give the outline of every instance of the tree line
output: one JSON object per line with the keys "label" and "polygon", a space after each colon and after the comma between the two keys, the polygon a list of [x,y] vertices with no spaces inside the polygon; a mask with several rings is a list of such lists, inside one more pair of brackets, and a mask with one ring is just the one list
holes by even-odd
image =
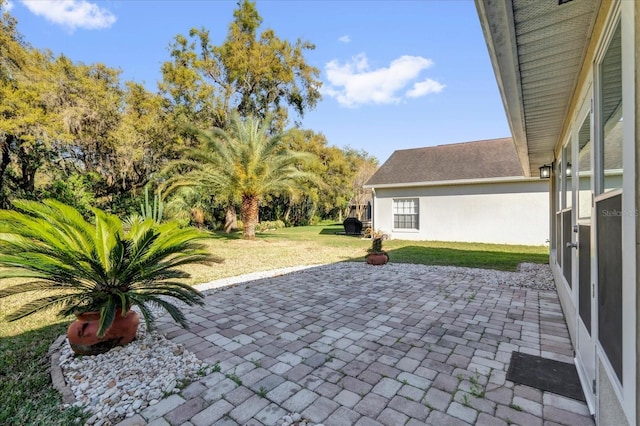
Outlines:
{"label": "tree line", "polygon": [[[86,64],[31,46],[17,28],[17,20],[5,11],[0,19],[0,208],[10,208],[11,200],[55,198],[88,213],[92,205],[120,215],[138,211],[143,188],[162,189],[166,215],[199,226],[233,229],[236,210],[249,209],[263,220],[281,220],[292,225],[305,224],[318,219],[340,219],[347,211],[350,199],[362,192],[362,183],[375,169],[378,161],[364,151],[330,146],[323,133],[301,128],[301,118],[321,100],[319,70],[308,64],[303,55],[315,45],[300,39],[293,42],[280,39],[272,29],[260,30],[262,20],[253,1],[241,0],[235,10],[225,40],[216,46],[205,28],[193,29],[187,35],[177,34],[169,44],[169,59],[161,66],[162,78],[155,93],[135,81],[122,81],[121,71],[101,64]],[[244,173],[255,173],[266,178],[262,190],[242,192],[236,164],[225,160],[233,141],[251,139],[239,130],[257,126],[263,142],[278,140],[265,170],[247,165]],[[240,162],[253,162],[243,153]],[[247,193],[252,194],[250,203],[245,205]],[[287,173],[277,174],[277,165]],[[203,179],[203,171],[209,172],[208,179]]]}

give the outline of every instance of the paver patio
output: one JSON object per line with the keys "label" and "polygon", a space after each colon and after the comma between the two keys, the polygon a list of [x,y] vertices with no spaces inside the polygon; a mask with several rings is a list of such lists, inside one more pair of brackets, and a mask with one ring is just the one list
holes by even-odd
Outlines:
{"label": "paver patio", "polygon": [[212,365],[218,363],[220,371],[207,376],[120,424],[181,425],[273,425],[287,413],[297,412],[310,421],[327,425],[508,425],[593,425],[585,403],[505,380],[512,351],[519,351],[572,363],[573,351],[555,291],[532,290],[492,282],[491,272],[454,268],[391,264],[381,267],[347,263],[318,267],[212,291],[203,307],[186,310],[191,327],[188,331],[163,320],[159,325],[161,332]]}

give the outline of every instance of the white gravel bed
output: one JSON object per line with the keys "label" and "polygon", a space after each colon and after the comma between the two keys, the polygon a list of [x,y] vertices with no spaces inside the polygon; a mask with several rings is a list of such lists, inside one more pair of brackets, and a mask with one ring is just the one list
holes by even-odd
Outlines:
{"label": "white gravel bed", "polygon": [[[168,395],[179,392],[179,385],[210,373],[213,367],[201,361],[192,353],[155,332],[148,332],[142,319],[136,340],[124,347],[117,347],[102,355],[76,357],[67,342],[62,345],[59,364],[67,384],[75,396],[76,402],[70,405],[82,407],[92,415],[86,424],[102,426],[112,425],[143,410],[147,407],[155,404]],[[364,272],[376,268],[380,273],[399,274],[420,274],[439,271],[449,275],[452,279],[473,278],[491,285],[502,285],[541,290],[555,290],[552,273],[548,265],[524,263],[519,266],[517,273],[483,269],[391,263],[379,267],[352,262],[315,266],[320,268],[336,271],[336,280],[339,272]],[[224,291],[222,287],[290,273],[297,273],[313,266],[303,266],[263,272],[215,281],[197,286],[202,291]],[[295,412],[283,417],[277,424],[284,426],[300,425],[312,426],[313,424]]]}
{"label": "white gravel bed", "polygon": [[172,342],[156,332],[147,332],[144,322],[141,320],[136,338],[133,342],[123,347],[117,347],[104,354],[92,356],[75,356],[66,339],[61,349],[60,364],[65,380],[76,398],[76,402],[70,405],[82,407],[91,415],[86,424],[103,426],[116,424],[123,419],[134,415],[149,406],[155,404],[168,395],[179,392],[180,385],[209,373],[213,368],[199,359],[181,345]]}

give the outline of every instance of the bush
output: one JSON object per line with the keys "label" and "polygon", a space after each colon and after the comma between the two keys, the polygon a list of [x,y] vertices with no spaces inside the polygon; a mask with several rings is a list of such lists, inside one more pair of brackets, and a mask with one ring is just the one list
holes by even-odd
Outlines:
{"label": "bush", "polygon": [[255,228],[256,233],[257,232],[264,232],[272,230],[280,229],[285,228],[285,223],[281,220],[277,220],[275,221],[263,221],[257,224]]}
{"label": "bush", "polygon": [[373,239],[379,238],[383,240],[387,240],[389,239],[389,235],[385,233],[381,230],[375,230],[370,227],[366,227],[363,232],[363,236],[364,238]]}
{"label": "bush", "polygon": [[309,219],[308,225],[315,225],[319,224],[322,220],[321,216],[315,215]]}
{"label": "bush", "polygon": [[97,204],[95,193],[96,186],[100,184],[100,177],[94,173],[89,173],[85,175],[77,174],[73,174],[69,176],[63,176],[56,179],[41,189],[38,198],[52,198],[69,205],[80,211],[83,216],[87,217],[91,217],[91,208]]}

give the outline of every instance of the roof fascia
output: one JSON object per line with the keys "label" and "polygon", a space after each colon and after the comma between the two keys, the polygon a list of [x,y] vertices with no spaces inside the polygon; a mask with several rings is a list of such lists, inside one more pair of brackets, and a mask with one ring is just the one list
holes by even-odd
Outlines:
{"label": "roof fascia", "polygon": [[365,184],[363,188],[377,189],[394,188],[424,187],[441,186],[470,185],[504,183],[516,183],[537,182],[544,181],[537,177],[528,177],[516,176],[514,177],[484,178],[485,179],[467,179],[453,180],[437,181],[415,182],[384,184]]}
{"label": "roof fascia", "polygon": [[531,167],[529,159],[522,95],[522,90],[515,32],[515,24],[511,2],[500,0],[475,0],[476,7],[496,79],[503,103],[518,157],[525,177],[531,177]]}

